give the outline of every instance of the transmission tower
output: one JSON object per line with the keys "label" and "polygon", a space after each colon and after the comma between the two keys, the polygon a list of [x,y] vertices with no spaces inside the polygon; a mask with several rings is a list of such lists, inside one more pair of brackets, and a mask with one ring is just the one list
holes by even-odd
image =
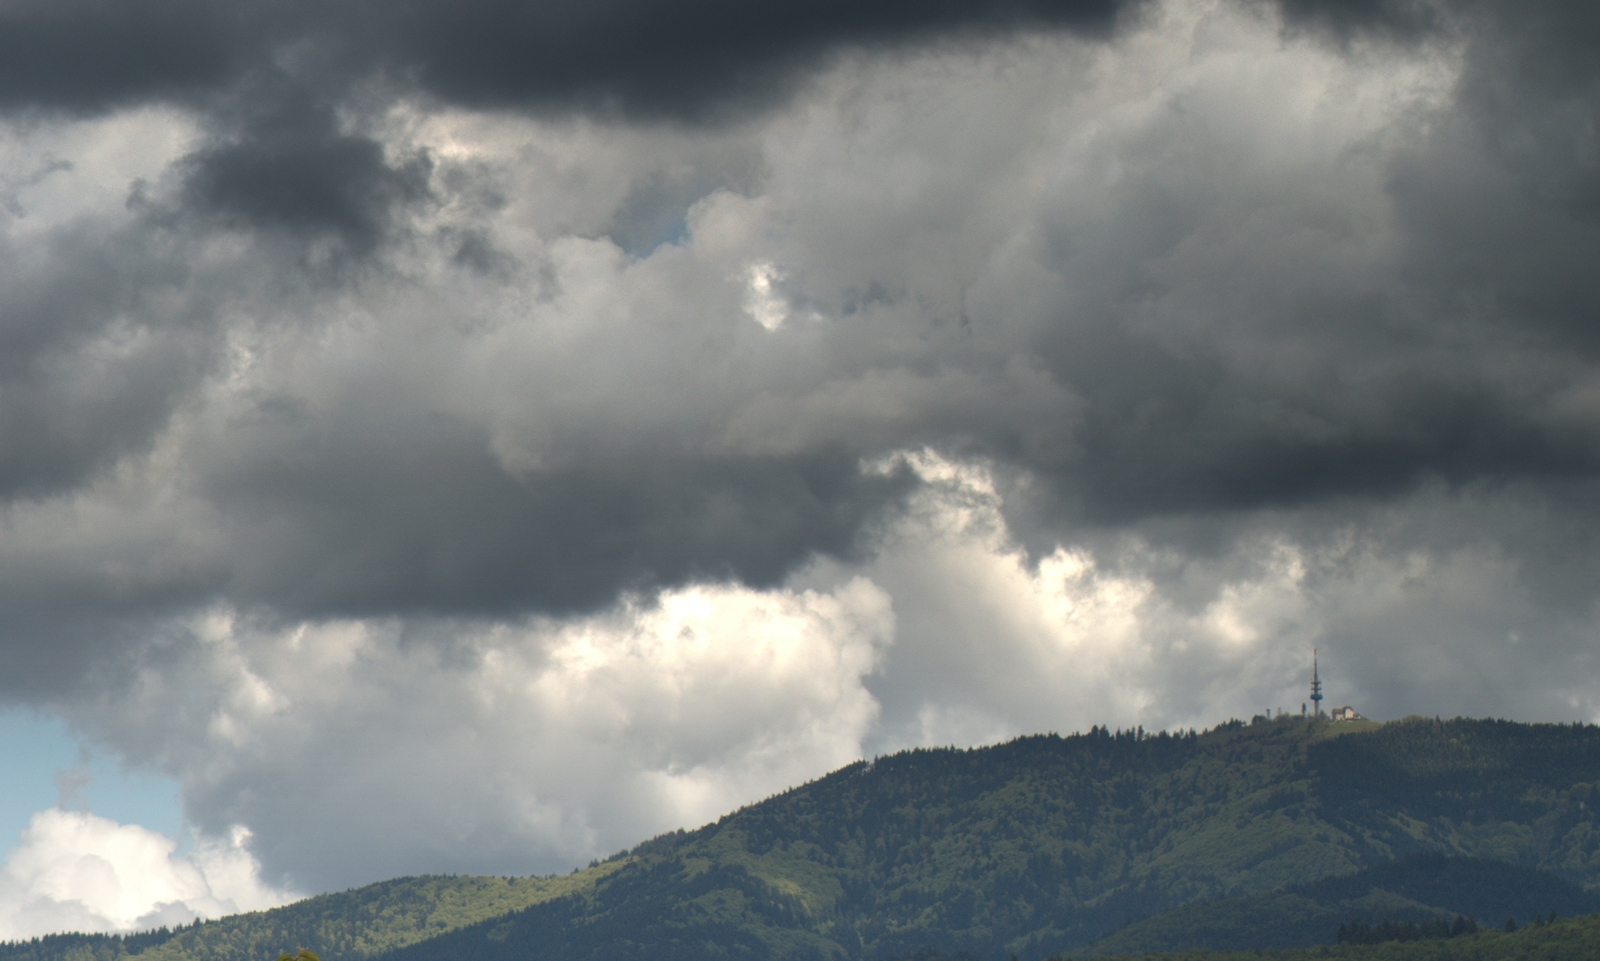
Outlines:
{"label": "transmission tower", "polygon": [[1313,675],[1310,698],[1314,705],[1313,716],[1322,717],[1320,703],[1323,698],[1322,689],[1318,671],[1316,650],[1314,648]]}

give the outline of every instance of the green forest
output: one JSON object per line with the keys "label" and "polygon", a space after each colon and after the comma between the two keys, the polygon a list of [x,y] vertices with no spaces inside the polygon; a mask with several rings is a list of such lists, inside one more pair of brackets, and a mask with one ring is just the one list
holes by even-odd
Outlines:
{"label": "green forest", "polygon": [[[1396,941],[1372,945],[1341,944],[1291,950],[1259,950],[1232,952],[1197,950],[1140,955],[1142,961],[1358,961],[1591,961],[1600,955],[1600,914],[1525,926],[1513,932],[1491,930],[1460,937]],[[1070,961],[1066,955],[1053,961]]]}
{"label": "green forest", "polygon": [[[1387,724],[1262,717],[1199,732],[1092,731],[1065,737],[1041,734],[978,750],[914,750],[851,765],[695,830],[666,834],[574,874],[540,878],[408,878],[313,898],[283,908],[134,936],[62,935],[0,946],[0,961],[261,961],[304,946],[326,961],[396,961],[802,959],[974,958],[983,961],[1267,948],[1273,957],[1509,958],[1540,939],[1579,938],[1600,906],[1600,835],[1592,803],[1600,789],[1600,727],[1413,718]],[[1433,932],[1471,918],[1476,932],[1368,944],[1338,943],[1339,931]]]}

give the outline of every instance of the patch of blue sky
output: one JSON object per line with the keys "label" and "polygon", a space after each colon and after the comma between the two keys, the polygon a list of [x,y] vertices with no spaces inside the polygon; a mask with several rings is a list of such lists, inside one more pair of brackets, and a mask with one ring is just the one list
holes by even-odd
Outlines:
{"label": "patch of blue sky", "polygon": [[155,775],[125,770],[114,758],[90,749],[58,719],[30,711],[14,709],[0,712],[0,851],[11,849],[35,812],[59,805],[69,810],[84,810],[123,823],[137,824],[178,839],[184,832],[178,784],[170,779]]}

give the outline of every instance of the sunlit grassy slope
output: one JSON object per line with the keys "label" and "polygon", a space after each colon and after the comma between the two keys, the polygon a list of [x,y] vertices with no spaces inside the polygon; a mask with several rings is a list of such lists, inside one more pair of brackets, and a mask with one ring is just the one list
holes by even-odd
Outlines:
{"label": "sunlit grassy slope", "polygon": [[1180,735],[1131,732],[1029,737],[981,750],[916,750],[853,765],[693,831],[665,835],[595,869],[555,879],[407,879],[182,930],[157,944],[90,938],[0,949],[0,960],[54,961],[70,948],[104,956],[140,952],[152,961],[265,959],[304,945],[328,960],[434,961],[520,959],[878,959],[930,948],[988,959],[1037,959],[1059,952],[1101,949],[1234,943],[1217,930],[1254,938],[1276,926],[1275,911],[1297,905],[1300,943],[1330,940],[1344,914],[1460,911],[1461,896],[1400,894],[1374,882],[1361,890],[1319,894],[1307,884],[1359,871],[1427,851],[1489,859],[1475,890],[1516,912],[1511,893],[1539,879],[1575,897],[1600,886],[1600,836],[1593,809],[1600,787],[1600,728],[1423,719],[1363,725],[1285,718]]}

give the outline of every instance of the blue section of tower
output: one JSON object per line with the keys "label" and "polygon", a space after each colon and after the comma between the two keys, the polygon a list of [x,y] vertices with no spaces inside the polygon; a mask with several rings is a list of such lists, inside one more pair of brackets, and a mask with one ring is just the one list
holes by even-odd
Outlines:
{"label": "blue section of tower", "polygon": [[1311,691],[1310,698],[1314,705],[1313,716],[1321,716],[1320,702],[1323,698],[1320,679],[1318,673],[1316,652],[1314,650],[1313,671],[1313,678],[1311,684]]}

